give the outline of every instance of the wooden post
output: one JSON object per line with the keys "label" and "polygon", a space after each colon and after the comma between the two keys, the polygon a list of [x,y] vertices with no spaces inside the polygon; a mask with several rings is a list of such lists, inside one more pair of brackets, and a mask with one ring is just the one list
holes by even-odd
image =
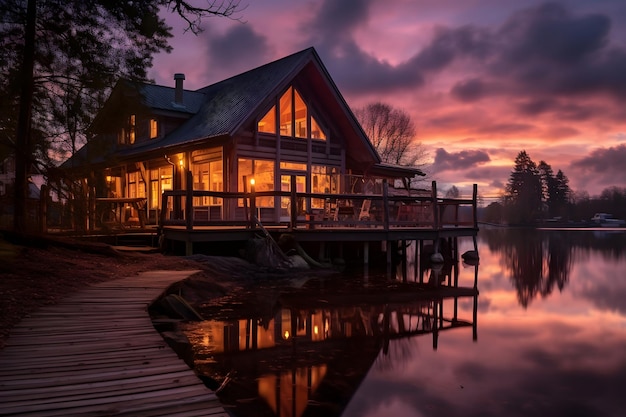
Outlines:
{"label": "wooden post", "polygon": [[256,228],[257,219],[256,218],[256,201],[255,182],[251,179],[250,186],[250,221],[251,227],[252,229]]}
{"label": "wooden post", "polygon": [[161,199],[161,210],[159,218],[160,225],[162,228],[165,223],[167,214],[167,210],[168,198],[166,193],[163,193]]}
{"label": "wooden post", "polygon": [[389,212],[388,189],[388,183],[387,179],[383,179],[383,220],[384,230],[387,231],[389,230]]}
{"label": "wooden post", "polygon": [[436,181],[432,181],[432,195],[431,195],[433,207],[433,229],[438,229],[439,227],[439,208],[437,198],[437,188]]}
{"label": "wooden post", "polygon": [[193,230],[193,221],[194,223],[193,214],[193,174],[189,169],[186,173],[186,192],[185,211],[186,229],[189,231]]}
{"label": "wooden post", "polygon": [[290,194],[291,192],[290,200],[290,230],[292,230],[296,227],[297,217],[297,194],[296,175],[291,175],[290,180]]}
{"label": "wooden post", "polygon": [[88,203],[87,214],[88,212],[87,219],[87,230],[91,231],[95,230],[96,210],[96,194],[95,186],[92,185],[92,180],[91,182],[88,178],[87,182],[88,192]]}
{"label": "wooden post", "polygon": [[473,214],[473,222],[474,228],[478,228],[477,215],[477,184],[473,184],[472,204]]}
{"label": "wooden post", "polygon": [[242,190],[244,194],[243,202],[244,216],[246,222],[248,222],[248,227],[252,219],[251,219],[249,214],[250,214],[248,207],[249,207],[248,202],[249,197],[248,196],[248,178],[247,176],[243,176],[243,190]]}

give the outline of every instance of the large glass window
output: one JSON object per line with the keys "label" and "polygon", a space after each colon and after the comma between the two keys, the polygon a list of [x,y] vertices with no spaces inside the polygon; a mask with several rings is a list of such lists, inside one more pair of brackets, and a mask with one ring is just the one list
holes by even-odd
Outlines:
{"label": "large glass window", "polygon": [[[193,189],[196,190],[219,191],[223,191],[223,173],[222,160],[217,161],[194,163],[192,168],[193,178]],[[222,205],[222,199],[218,197],[213,197],[203,196],[201,197],[194,197],[194,206],[199,206]]]}
{"label": "large glass window", "polygon": [[[311,182],[312,181],[311,187],[312,193],[334,194],[339,192],[339,177],[337,174],[337,169],[329,167],[314,165],[312,168]],[[324,208],[324,199],[312,199],[311,204],[313,208]]]}
{"label": "large glass window", "polygon": [[276,116],[277,110],[280,114],[279,117],[280,135],[308,139],[326,140],[327,137],[316,118],[311,115],[307,105],[298,91],[294,87],[289,87],[285,93],[280,97],[278,109],[274,105],[257,124],[257,131],[265,133],[276,133]]}
{"label": "large glass window", "polygon": [[[274,191],[274,161],[270,160],[255,160],[240,158],[238,161],[238,192],[244,192],[244,182],[246,183],[245,190],[250,192],[250,180],[255,179],[255,192],[270,191]],[[256,207],[274,207],[274,196],[261,196],[256,198]],[[240,206],[243,205],[243,201],[240,201]]]}
{"label": "large glass window", "polygon": [[142,178],[140,172],[132,172],[127,174],[128,192],[128,198],[145,198],[145,186]]}
{"label": "large glass window", "polygon": [[149,209],[156,209],[159,207],[161,195],[160,191],[159,180],[159,169],[153,169],[149,171],[150,173],[150,202]]}

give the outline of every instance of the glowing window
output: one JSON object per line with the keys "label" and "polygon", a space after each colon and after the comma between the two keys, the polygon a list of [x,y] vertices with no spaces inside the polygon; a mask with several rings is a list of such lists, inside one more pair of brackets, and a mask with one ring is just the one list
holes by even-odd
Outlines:
{"label": "glowing window", "polygon": [[129,141],[127,141],[131,144],[135,144],[136,128],[136,119],[135,115],[131,115],[129,119]]}
{"label": "glowing window", "polygon": [[306,171],[307,167],[308,166],[304,163],[300,163],[290,162],[281,161],[283,162],[280,162],[280,168],[282,169],[291,170]]}
{"label": "glowing window", "polygon": [[294,120],[295,126],[295,136],[301,138],[307,138],[307,108],[299,93],[294,89],[294,112],[295,116]]}
{"label": "glowing window", "polygon": [[292,95],[293,89],[291,86],[283,95],[280,100],[279,104],[280,114],[280,134],[284,136],[292,136],[292,125],[293,121],[292,112]]}
{"label": "glowing window", "polygon": [[284,94],[280,97],[278,109],[274,106],[269,110],[257,124],[257,128],[258,132],[269,133],[276,133],[276,123],[278,117],[279,128],[281,136],[295,137],[305,139],[309,138],[326,141],[327,137],[317,120],[310,113],[307,105],[298,91],[294,87],[289,87]]}
{"label": "glowing window", "polygon": [[[255,189],[257,192],[270,191],[274,191],[274,161],[266,160],[254,160],[238,158],[238,192],[244,192],[244,181],[247,181],[245,189],[250,192],[250,187],[249,182],[253,177],[255,181]],[[270,196],[264,196],[256,198],[256,207],[274,207],[274,197]],[[239,198],[239,206],[243,206],[243,200]]]}
{"label": "glowing window", "polygon": [[276,133],[276,106],[272,106],[272,108],[266,114],[258,123],[258,128],[257,126],[259,132],[270,133]]}
{"label": "glowing window", "polygon": [[314,139],[326,140],[326,136],[313,116],[311,116],[311,138]]}
{"label": "glowing window", "polygon": [[150,138],[152,139],[157,137],[158,135],[158,124],[156,119],[150,119]]}

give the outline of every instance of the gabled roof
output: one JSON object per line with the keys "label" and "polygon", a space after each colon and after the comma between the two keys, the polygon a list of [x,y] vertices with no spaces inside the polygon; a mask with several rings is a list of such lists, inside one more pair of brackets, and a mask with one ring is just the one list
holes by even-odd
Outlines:
{"label": "gabled roof", "polygon": [[227,136],[233,136],[245,121],[254,116],[258,107],[270,97],[277,94],[304,66],[313,60],[320,61],[313,47],[304,50],[209,86],[196,90],[196,94],[202,94],[205,100],[195,115],[178,128],[162,139],[151,142],[145,146],[138,146],[123,152],[129,156],[138,153],[190,144],[212,138]]}
{"label": "gabled roof", "polygon": [[[169,111],[183,113],[189,118],[163,138],[135,144],[115,151],[107,157],[102,157],[102,145],[97,152],[81,150],[73,162],[67,161],[62,167],[81,166],[89,154],[101,163],[110,157],[118,160],[137,160],[145,156],[193,145],[201,141],[209,147],[214,139],[218,145],[222,140],[235,136],[244,123],[261,116],[274,102],[275,97],[282,93],[299,75],[303,75],[325,107],[324,111],[337,127],[349,150],[347,157],[351,163],[365,170],[380,165],[380,158],[325,68],[315,49],[312,47],[195,91],[184,90],[183,107],[174,103],[174,88],[144,83],[131,84],[127,81],[118,83],[111,94],[136,100],[153,111]],[[107,118],[105,108],[95,119],[100,123],[105,122]],[[405,168],[398,171],[385,166],[384,172],[410,173]]]}

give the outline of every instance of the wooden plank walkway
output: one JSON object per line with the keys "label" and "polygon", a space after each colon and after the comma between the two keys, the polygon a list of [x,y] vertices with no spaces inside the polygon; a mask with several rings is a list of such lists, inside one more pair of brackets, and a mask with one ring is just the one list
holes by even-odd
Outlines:
{"label": "wooden plank walkway", "polygon": [[147,306],[171,284],[187,277],[195,271],[153,271],[132,277],[96,284],[70,296],[56,305],[42,308],[24,320],[14,328],[5,348],[0,351],[0,416],[131,416],[135,417],[162,416],[192,417],[196,416],[229,417],[216,396],[170,348],[154,328],[147,311]]}

